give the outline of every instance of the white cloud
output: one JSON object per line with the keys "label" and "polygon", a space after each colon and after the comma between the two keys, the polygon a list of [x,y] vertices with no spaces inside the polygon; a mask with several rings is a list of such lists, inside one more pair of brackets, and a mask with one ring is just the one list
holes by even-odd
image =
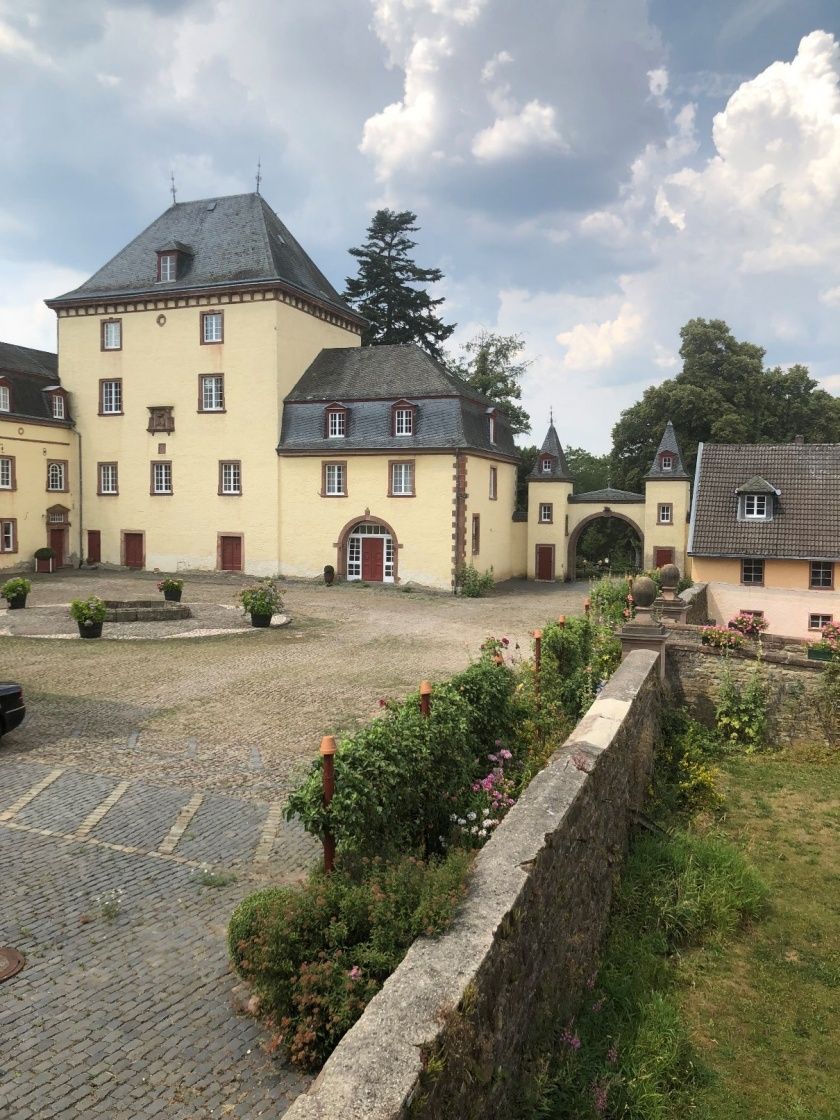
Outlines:
{"label": "white cloud", "polygon": [[43,299],[74,289],[87,278],[84,274],[49,262],[31,261],[23,271],[19,262],[0,259],[0,289],[5,294],[0,305],[0,339],[6,342],[51,351],[56,351],[56,314],[45,306]]}
{"label": "white cloud", "polygon": [[616,356],[639,338],[645,324],[644,316],[632,304],[625,302],[621,306],[615,318],[599,322],[583,322],[575,324],[570,330],[558,332],[556,339],[566,350],[563,362],[565,367],[570,370],[581,371],[597,369],[611,364]]}
{"label": "white cloud", "polygon": [[650,93],[655,97],[660,98],[664,96],[668,88],[669,82],[669,75],[667,69],[660,67],[648,71],[647,75]]}
{"label": "white cloud", "polygon": [[52,59],[46,54],[40,50],[30,41],[5,22],[0,21],[0,54],[12,57],[18,56],[28,62],[44,68],[51,68],[54,64]]}
{"label": "white cloud", "polygon": [[567,146],[556,129],[556,113],[553,107],[534,100],[526,104],[519,112],[497,119],[492,126],[478,133],[472,142],[472,152],[477,158],[488,162],[514,158],[543,149],[567,150]]}

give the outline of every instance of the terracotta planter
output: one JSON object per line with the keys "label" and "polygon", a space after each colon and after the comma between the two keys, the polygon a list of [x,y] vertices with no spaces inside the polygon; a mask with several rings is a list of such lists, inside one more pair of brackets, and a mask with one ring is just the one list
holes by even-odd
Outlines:
{"label": "terracotta planter", "polygon": [[26,604],[27,593],[13,597],[7,600],[9,610],[24,609]]}
{"label": "terracotta planter", "polygon": [[175,590],[163,590],[164,600],[172,602],[180,602],[182,594],[182,589]]}
{"label": "terracotta planter", "polygon": [[251,624],[253,627],[266,628],[270,626],[272,615],[270,614],[257,614],[251,613]]}
{"label": "terracotta planter", "polygon": [[103,622],[77,622],[80,637],[84,639],[89,639],[100,638],[102,634]]}

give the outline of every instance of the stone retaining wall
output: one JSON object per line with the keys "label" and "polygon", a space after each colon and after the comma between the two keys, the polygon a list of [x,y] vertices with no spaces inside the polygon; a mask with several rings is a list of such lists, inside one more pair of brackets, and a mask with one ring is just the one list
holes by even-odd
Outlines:
{"label": "stone retaining wall", "polygon": [[707,584],[695,584],[680,593],[680,597],[689,607],[686,617],[686,623],[703,625],[707,620],[708,614]]}
{"label": "stone retaining wall", "polygon": [[564,745],[531,784],[477,858],[469,892],[453,927],[438,940],[419,939],[332,1055],[309,1092],[299,1097],[286,1114],[287,1120],[438,1120],[507,1119],[519,1114],[517,1099],[525,1080],[529,1054],[545,1046],[547,1027],[566,1023],[578,1010],[593,972],[608,916],[614,881],[626,852],[633,813],[643,802],[659,732],[661,696],[655,653],[637,650],[626,659]]}

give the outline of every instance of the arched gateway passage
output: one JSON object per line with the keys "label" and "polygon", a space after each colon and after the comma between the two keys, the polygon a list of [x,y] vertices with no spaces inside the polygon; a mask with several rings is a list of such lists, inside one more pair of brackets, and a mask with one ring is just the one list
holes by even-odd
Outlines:
{"label": "arched gateway passage", "polygon": [[339,537],[336,569],[339,575],[350,581],[381,582],[389,583],[397,581],[398,555],[398,543],[392,527],[383,520],[367,514],[346,524]]}
{"label": "arched gateway passage", "polygon": [[580,539],[589,526],[601,520],[609,520],[623,522],[632,529],[638,539],[636,562],[636,567],[641,568],[644,554],[644,533],[642,525],[630,513],[616,511],[610,507],[601,506],[598,510],[590,513],[579,507],[575,512],[581,517],[570,531],[568,541],[567,568],[567,579],[575,579],[577,564],[577,550]]}

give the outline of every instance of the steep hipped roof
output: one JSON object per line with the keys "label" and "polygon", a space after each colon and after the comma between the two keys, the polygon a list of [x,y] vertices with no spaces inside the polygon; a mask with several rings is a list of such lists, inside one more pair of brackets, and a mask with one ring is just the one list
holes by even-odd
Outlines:
{"label": "steep hipped roof", "polygon": [[36,420],[69,425],[69,419],[57,421],[53,419],[50,401],[45,389],[59,385],[56,354],[7,343],[0,342],[0,374],[10,385],[10,412],[0,412],[0,420],[10,418]]}
{"label": "steep hipped roof", "polygon": [[[146,294],[274,282],[322,301],[363,324],[364,320],[348,306],[266,202],[258,193],[175,203],[79,288],[46,302],[52,307],[65,303]],[[169,282],[157,281],[157,252],[176,247],[182,252],[177,280]]]}
{"label": "steep hipped roof", "polygon": [[547,454],[553,457],[552,470],[547,472],[541,469],[539,457],[529,476],[532,479],[562,481],[572,481],[560,440],[552,421],[549,426],[547,433],[540,450],[540,457]]}
{"label": "steep hipped roof", "polygon": [[589,502],[601,504],[644,503],[645,499],[644,495],[633,492],[625,491],[610,487],[581,494],[575,494],[570,497],[570,502]]}
{"label": "steep hipped roof", "polygon": [[[490,439],[489,411],[495,409],[492,401],[476,392],[417,346],[373,346],[322,350],[285,399],[279,453],[316,452],[335,455],[354,450],[471,449],[514,460],[518,455],[509,426],[501,413],[496,413],[493,443]],[[331,438],[325,434],[324,411],[328,405],[340,402],[348,411],[346,436]],[[415,406],[415,419],[412,435],[393,435],[392,406],[402,399]]]}
{"label": "steep hipped roof", "polygon": [[[699,445],[689,546],[690,555],[717,556],[840,560],[840,444]],[[744,479],[755,480],[771,479],[773,489],[779,491],[770,520],[738,520],[738,489],[745,490]]]}
{"label": "steep hipped roof", "polygon": [[[644,477],[646,479],[676,479],[685,480],[690,477],[685,470],[672,421],[668,420],[667,424],[650,469]],[[671,470],[663,470],[661,466],[661,457],[663,452],[669,453],[673,458],[673,465]]]}

